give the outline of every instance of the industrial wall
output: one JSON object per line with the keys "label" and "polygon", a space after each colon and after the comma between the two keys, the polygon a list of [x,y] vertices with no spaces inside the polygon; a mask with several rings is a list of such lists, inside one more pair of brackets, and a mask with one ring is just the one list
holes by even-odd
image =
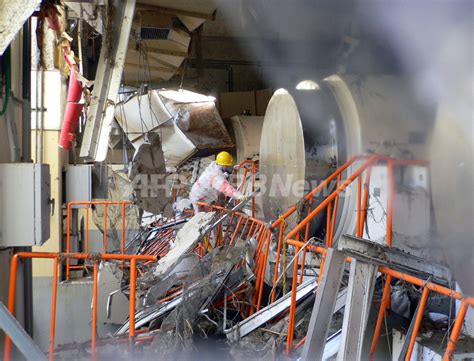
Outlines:
{"label": "industrial wall", "polygon": [[[18,146],[22,146],[21,142],[22,136],[21,128],[22,110],[21,93],[22,95],[22,81],[21,77],[22,65],[22,34],[20,32],[11,44],[11,83],[13,95],[10,98],[10,105],[14,105],[15,122],[17,133],[16,140],[11,138],[7,130],[6,117],[0,117],[0,163],[9,163],[13,162],[14,155],[11,150],[10,146],[12,141],[16,141]],[[2,275],[0,281],[0,301],[6,304],[8,296],[9,264],[9,260],[12,253],[12,249],[0,249],[0,274]],[[0,350],[3,346],[3,332],[0,332]],[[20,312],[18,316],[21,322],[22,316]],[[17,309],[21,309],[21,303],[20,303]],[[0,102],[3,104],[4,99]]]}

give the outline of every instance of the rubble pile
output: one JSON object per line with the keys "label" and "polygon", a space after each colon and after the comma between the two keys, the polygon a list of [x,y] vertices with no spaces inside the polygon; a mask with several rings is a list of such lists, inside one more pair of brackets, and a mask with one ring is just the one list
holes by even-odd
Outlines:
{"label": "rubble pile", "polygon": [[[107,300],[107,314],[115,315],[121,312],[125,320],[122,324],[116,326],[116,331],[102,339],[97,345],[97,354],[106,358],[125,359],[132,351],[135,358],[141,354],[146,359],[195,359],[196,351],[210,354],[207,359],[213,359],[213,354],[219,355],[218,359],[241,360],[257,355],[259,359],[275,359],[276,355],[283,355],[288,324],[288,313],[291,296],[289,292],[273,304],[266,306],[270,298],[271,286],[265,284],[261,310],[257,310],[255,300],[257,253],[263,251],[266,229],[264,223],[250,227],[252,218],[240,210],[245,205],[241,204],[230,210],[217,207],[214,211],[200,212],[195,215],[169,219],[159,218],[144,225],[136,235],[126,246],[126,254],[150,254],[160,256],[158,262],[140,264],[137,280],[135,326],[137,336],[132,350],[126,347],[117,354],[117,348],[111,347],[107,341],[111,339],[118,341],[127,339],[129,330],[128,310],[112,301]],[[308,320],[316,286],[315,277],[301,285],[300,300],[307,299],[298,309],[299,314],[304,315],[299,321],[298,325]],[[129,298],[129,271],[119,266],[100,268],[99,279],[106,270],[113,270],[121,289],[112,292],[115,299],[117,291]],[[82,354],[89,348],[84,344]]]}

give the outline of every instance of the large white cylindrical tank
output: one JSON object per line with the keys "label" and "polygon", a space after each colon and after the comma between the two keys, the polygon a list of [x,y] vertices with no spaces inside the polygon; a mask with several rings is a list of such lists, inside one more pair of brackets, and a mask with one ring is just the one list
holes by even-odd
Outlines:
{"label": "large white cylindrical tank", "polygon": [[297,189],[298,185],[305,180],[305,170],[306,162],[302,124],[296,104],[292,96],[284,89],[278,89],[269,101],[263,125],[260,143],[260,175],[262,191],[262,204],[265,217],[269,220],[275,219],[304,196],[304,189]]}
{"label": "large white cylindrical tank", "polygon": [[[267,109],[263,127],[260,148],[260,167],[262,175],[272,182],[272,178],[276,176],[286,181],[290,175],[294,181],[306,179],[306,190],[310,189],[354,155],[369,153],[375,153],[389,155],[399,158],[410,158],[423,159],[427,157],[427,133],[431,126],[430,114],[426,112],[416,104],[409,88],[404,81],[392,76],[366,76],[362,77],[333,75],[327,78],[311,90],[299,90],[281,91],[273,96]],[[281,193],[275,194],[267,183],[266,192],[261,196],[266,219],[275,219],[300,199],[301,193],[293,191],[302,187],[290,185],[289,195],[285,197]],[[338,225],[335,235],[336,239],[342,233],[354,233],[356,217],[356,196],[341,198]]]}

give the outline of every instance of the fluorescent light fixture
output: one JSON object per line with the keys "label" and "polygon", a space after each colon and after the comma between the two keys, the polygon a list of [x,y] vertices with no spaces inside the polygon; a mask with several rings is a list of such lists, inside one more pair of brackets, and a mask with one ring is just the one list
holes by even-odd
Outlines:
{"label": "fluorescent light fixture", "polygon": [[304,81],[300,81],[296,86],[296,89],[299,90],[319,90],[320,88],[319,86],[315,81],[311,80],[302,80]]}

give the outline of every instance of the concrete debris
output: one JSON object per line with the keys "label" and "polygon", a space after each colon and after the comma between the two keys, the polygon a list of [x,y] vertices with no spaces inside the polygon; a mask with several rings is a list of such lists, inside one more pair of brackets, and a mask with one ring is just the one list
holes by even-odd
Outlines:
{"label": "concrete debris", "polygon": [[[166,178],[157,176],[166,174],[166,167],[160,139],[159,135],[155,133],[148,134],[147,142],[139,145],[136,150],[131,163],[128,176],[132,182],[136,205],[144,210],[155,214],[159,214],[163,212],[166,205],[170,203],[171,199],[167,197],[166,186]],[[154,186],[150,187],[150,182]]]}
{"label": "concrete debris", "polygon": [[176,237],[166,256],[159,261],[153,273],[155,277],[161,278],[168,274],[170,269],[176,265],[183,255],[187,253],[195,247],[203,235],[202,232],[213,222],[215,213],[211,212],[208,213],[202,212],[195,216],[178,232]]}

